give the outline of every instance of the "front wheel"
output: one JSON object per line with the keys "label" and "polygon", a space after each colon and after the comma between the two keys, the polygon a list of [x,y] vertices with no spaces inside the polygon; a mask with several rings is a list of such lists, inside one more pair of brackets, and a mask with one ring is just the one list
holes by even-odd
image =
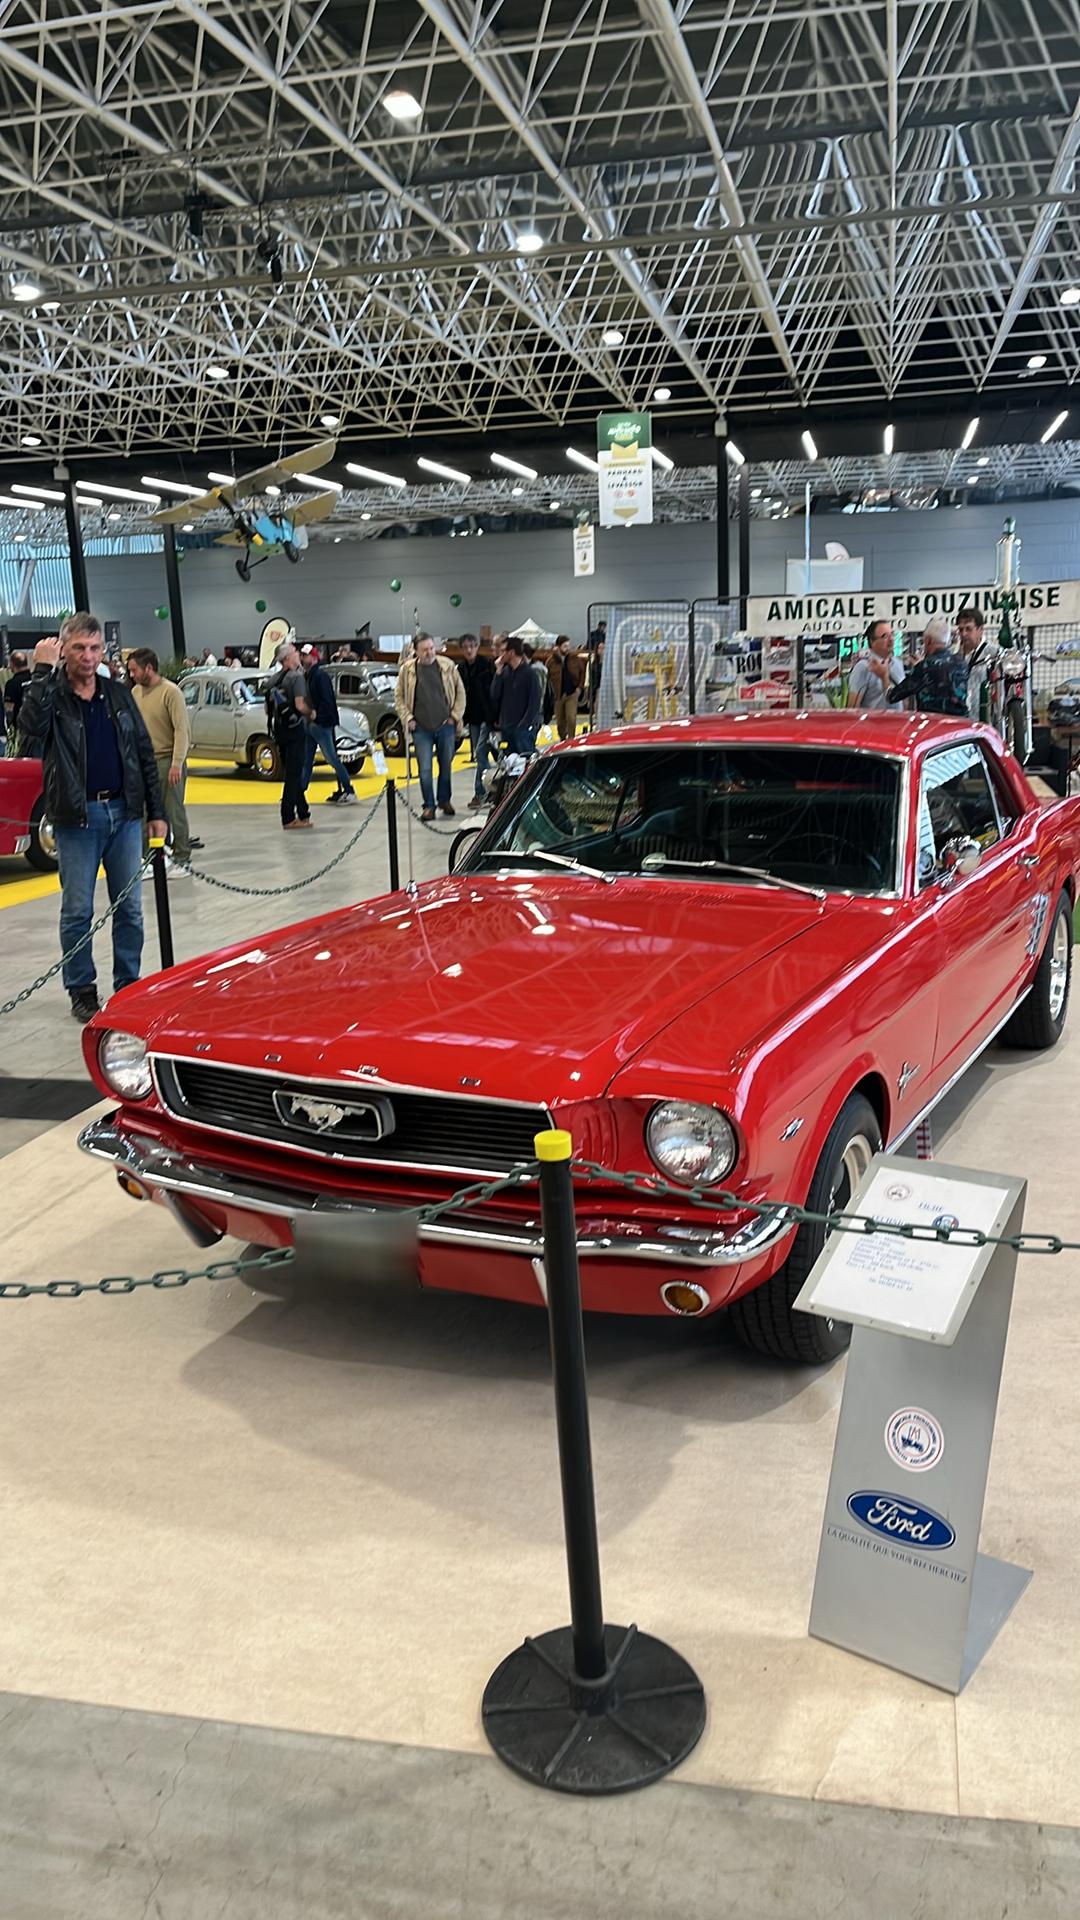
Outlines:
{"label": "front wheel", "polygon": [[1030,748],[1028,737],[1028,721],[1026,703],[1021,699],[1014,699],[1008,703],[1005,713],[1005,735],[1006,743],[1019,762],[1024,765],[1028,759]]}
{"label": "front wheel", "polygon": [[[787,1261],[777,1274],[731,1305],[731,1324],[741,1342],[751,1349],[791,1363],[817,1366],[838,1357],[850,1343],[851,1325],[795,1310],[793,1304],[826,1241],[825,1227],[817,1222],[800,1225]],[[865,1097],[856,1093],[845,1103],[827,1138],[807,1196],[807,1209],[820,1214],[847,1210],[882,1142],[878,1117]]]}
{"label": "front wheel", "polygon": [[1056,1044],[1064,1029],[1069,1003],[1073,949],[1073,907],[1067,893],[1063,892],[1057,903],[1045,947],[1029,993],[1008,1022],[1001,1035],[1002,1045],[1019,1049],[1044,1050]]}
{"label": "front wheel", "polygon": [[258,736],[251,744],[249,751],[251,768],[259,778],[269,781],[281,780],[282,776],[282,763],[280,754],[274,742],[267,736]]}
{"label": "front wheel", "polygon": [[400,721],[396,719],[386,719],[380,725],[378,731],[379,742],[386,754],[396,757],[402,756],[405,750],[403,733]]}
{"label": "front wheel", "polygon": [[29,823],[30,842],[26,850],[26,858],[35,869],[48,873],[55,873],[58,869],[58,858],[53,831],[46,815],[43,794],[34,804]]}

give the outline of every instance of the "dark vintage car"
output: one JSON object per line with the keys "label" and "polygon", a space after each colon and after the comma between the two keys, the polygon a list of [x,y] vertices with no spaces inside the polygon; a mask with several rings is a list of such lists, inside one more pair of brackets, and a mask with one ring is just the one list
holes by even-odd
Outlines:
{"label": "dark vintage car", "polygon": [[[539,756],[477,835],[453,875],[236,943],[124,990],[85,1029],[86,1060],[97,1085],[121,1105],[82,1134],[84,1148],[114,1164],[126,1193],[165,1202],[201,1245],[226,1234],[266,1246],[289,1245],[298,1222],[329,1249],[343,1218],[414,1208],[532,1159],[534,1133],[553,1124],[570,1131],[577,1155],[612,1174],[651,1173],[669,1184],[649,1192],[594,1174],[575,1185],[583,1304],[610,1313],[703,1315],[724,1307],[747,1344],[790,1361],[822,1361],[842,1350],[849,1329],[794,1309],[794,1300],[823,1243],[824,1227],[752,1211],[764,1199],[828,1212],[850,1201],[881,1146],[898,1147],[999,1033],[1017,1049],[1052,1046],[1067,1020],[1080,840],[1080,798],[1042,804],[996,733],[964,721],[900,713],[776,713],[662,722],[587,735]],[[536,1188],[530,1183],[420,1228],[419,1273],[422,1285],[542,1303],[544,1273]],[[691,1186],[733,1196],[706,1213],[681,1196]]]}

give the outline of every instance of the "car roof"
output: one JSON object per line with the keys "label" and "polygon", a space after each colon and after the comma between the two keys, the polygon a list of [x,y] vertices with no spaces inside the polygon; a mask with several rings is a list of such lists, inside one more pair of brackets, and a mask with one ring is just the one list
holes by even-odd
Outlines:
{"label": "car roof", "polygon": [[617,725],[568,741],[561,750],[648,743],[659,745],[730,743],[837,747],[911,757],[936,744],[946,745],[973,734],[993,738],[992,730],[958,718],[896,710],[784,710],[701,715],[682,719]]}

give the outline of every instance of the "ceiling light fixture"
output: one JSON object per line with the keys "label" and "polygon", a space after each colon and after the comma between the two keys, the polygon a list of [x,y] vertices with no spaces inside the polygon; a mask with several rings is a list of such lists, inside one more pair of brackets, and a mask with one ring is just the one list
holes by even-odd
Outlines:
{"label": "ceiling light fixture", "polygon": [[280,497],[282,489],[278,485],[268,484],[265,489],[267,496],[274,498]]}
{"label": "ceiling light fixture", "polygon": [[212,363],[206,369],[207,377],[215,381],[221,381],[228,380],[230,376],[229,370],[225,367],[217,363]]}
{"label": "ceiling light fixture", "polygon": [[359,477],[371,480],[390,487],[402,488],[408,484],[403,477],[396,476],[350,461],[347,465],[347,471]]}
{"label": "ceiling light fixture", "polygon": [[538,471],[510,457],[498,452],[492,452],[490,456],[492,463],[505,470],[522,476],[528,479],[537,479]]}
{"label": "ceiling light fixture", "polygon": [[12,483],[11,492],[17,495],[25,495],[37,500],[51,500],[63,503],[66,497],[63,492],[35,485],[31,486],[23,483]]}
{"label": "ceiling light fixture", "polygon": [[382,103],[386,111],[394,120],[402,122],[414,121],[420,119],[423,113],[422,105],[411,92],[403,88],[395,88],[387,91],[382,98]]}
{"label": "ceiling light fixture", "polygon": [[320,424],[325,428],[332,431],[338,428],[341,424],[341,420],[340,416],[330,413],[326,413],[320,416]]}
{"label": "ceiling light fixture", "polygon": [[595,473],[599,471],[598,462],[589,456],[573,448],[569,447],[565,450],[567,459],[576,465],[584,469]]}
{"label": "ceiling light fixture", "polygon": [[51,314],[59,310],[60,303],[55,300],[42,302],[42,311]]}
{"label": "ceiling light fixture", "polygon": [[975,438],[979,425],[979,417],[975,417],[969,423],[962,440],[961,445],[961,449],[965,451],[970,448]]}
{"label": "ceiling light fixture", "polygon": [[671,471],[674,467],[675,463],[669,456],[654,445],[650,449],[652,460],[655,465],[665,471]]}
{"label": "ceiling light fixture", "polygon": [[471,476],[467,474],[420,455],[417,459],[417,465],[425,471],[439,477],[465,485],[471,484]]}
{"label": "ceiling light fixture", "polygon": [[185,523],[182,528],[182,530],[186,535],[194,532],[195,528],[194,523]]}
{"label": "ceiling light fixture", "polygon": [[1059,413],[1041,436],[1041,443],[1046,444],[1053,438],[1068,419],[1068,410]]}
{"label": "ceiling light fixture", "polygon": [[818,460],[818,451],[812,434],[809,429],[803,429],[801,436],[801,440],[808,459],[812,462]]}
{"label": "ceiling light fixture", "polygon": [[521,497],[524,493],[524,489],[519,486],[514,486],[511,490],[512,497]]}
{"label": "ceiling light fixture", "polygon": [[21,304],[31,304],[41,298],[42,289],[37,283],[28,278],[14,280],[11,289],[12,297]]}
{"label": "ceiling light fixture", "polygon": [[762,494],[762,490],[759,486],[751,489],[750,496],[751,500],[757,500],[761,498]]}
{"label": "ceiling light fixture", "polygon": [[1061,305],[1068,307],[1080,304],[1080,287],[1070,286],[1063,290],[1059,297]]}
{"label": "ceiling light fixture", "polygon": [[539,251],[544,244],[542,236],[534,230],[528,230],[516,235],[514,239],[514,247],[516,252],[523,255],[533,254]]}
{"label": "ceiling light fixture", "polygon": [[111,509],[106,517],[111,521],[115,522],[121,520],[123,516],[118,509]]}
{"label": "ceiling light fixture", "polygon": [[25,448],[33,449],[41,446],[42,442],[41,437],[33,434],[24,434],[21,439],[21,445]]}
{"label": "ceiling light fixture", "polygon": [[556,511],[560,508],[561,502],[558,500],[553,500],[548,502],[548,511]]}
{"label": "ceiling light fixture", "polygon": [[981,476],[978,474],[973,474],[966,477],[967,478],[966,484],[971,485],[977,484]]}
{"label": "ceiling light fixture", "polygon": [[214,484],[231,486],[235,484],[235,476],[220,472],[209,472],[207,478]]}
{"label": "ceiling light fixture", "polygon": [[990,463],[990,459],[988,455],[982,455],[978,457],[976,464],[981,468],[987,467]]}
{"label": "ceiling light fixture", "polygon": [[894,451],[894,445],[895,441],[894,428],[892,424],[885,425],[883,443],[885,456],[891,456]]}
{"label": "ceiling light fixture", "polygon": [[28,539],[28,535],[23,532],[18,532],[13,535],[14,542],[24,542]]}
{"label": "ceiling light fixture", "polygon": [[84,494],[96,496],[105,495],[114,498],[133,501],[141,504],[160,505],[160,497],[157,493],[143,492],[100,482],[91,483],[79,480],[75,484],[77,489]]}
{"label": "ceiling light fixture", "polygon": [[726,443],[727,458],[737,467],[745,465],[745,454],[730,438]]}
{"label": "ceiling light fixture", "polygon": [[45,511],[44,504],[41,500],[21,499],[11,495],[0,493],[0,505],[16,508],[35,511]]}
{"label": "ceiling light fixture", "polygon": [[295,474],[291,477],[294,482],[320,492],[327,490],[332,490],[338,492],[344,491],[343,484],[324,475]]}
{"label": "ceiling light fixture", "polygon": [[663,386],[659,386],[654,391],[653,400],[658,403],[663,403],[669,401],[672,396],[672,391],[669,387]]}
{"label": "ceiling light fixture", "polygon": [[361,521],[367,522],[371,520],[372,516],[371,511],[363,511],[360,516]]}
{"label": "ceiling light fixture", "polygon": [[190,497],[199,497],[206,489],[191,485],[144,475],[141,479],[141,484],[146,488],[160,492],[162,491]]}
{"label": "ceiling light fixture", "polygon": [[612,327],[605,330],[602,335],[602,344],[610,348],[616,348],[624,344],[625,336],[618,328]]}
{"label": "ceiling light fixture", "polygon": [[1043,352],[1030,355],[1026,363],[1028,369],[1035,371],[1042,369],[1046,365],[1047,357]]}

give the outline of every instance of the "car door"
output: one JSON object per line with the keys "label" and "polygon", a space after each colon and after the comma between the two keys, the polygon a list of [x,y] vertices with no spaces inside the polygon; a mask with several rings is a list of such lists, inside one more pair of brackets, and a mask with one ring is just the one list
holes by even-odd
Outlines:
{"label": "car door", "polygon": [[[1034,888],[1027,860],[1032,854],[1033,828],[1022,818],[1004,819],[982,746],[972,739],[927,754],[921,768],[916,826],[916,881],[925,909],[937,927],[940,974],[934,1076],[937,1082],[950,1077],[982,1045],[1002,1021],[1015,1000],[1026,964]],[[978,864],[968,874],[949,864],[958,843],[970,841],[978,846]]]}
{"label": "car door", "polygon": [[199,715],[199,745],[211,757],[234,757],[236,737],[236,709],[233,701],[231,683],[223,677],[212,677],[203,682],[201,705]]}

